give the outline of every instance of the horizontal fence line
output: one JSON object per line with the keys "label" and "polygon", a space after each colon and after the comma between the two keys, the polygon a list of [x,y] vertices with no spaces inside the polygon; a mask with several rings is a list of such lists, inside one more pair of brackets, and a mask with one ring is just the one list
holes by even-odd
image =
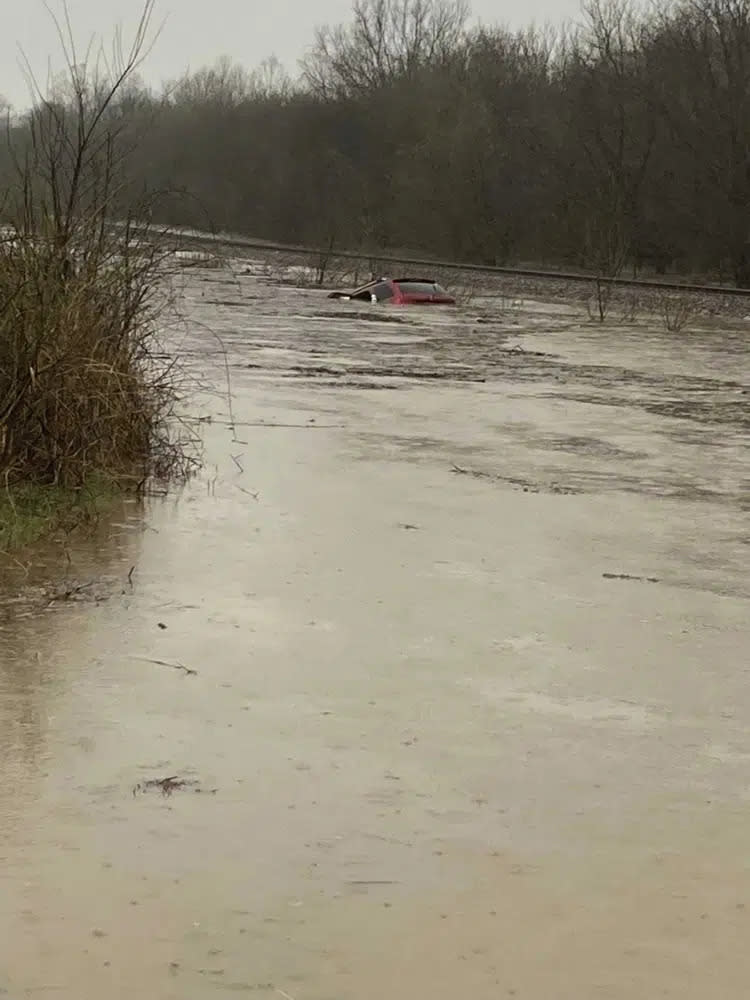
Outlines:
{"label": "horizontal fence line", "polygon": [[615,277],[573,272],[561,272],[460,262],[426,258],[416,258],[406,255],[382,254],[363,251],[341,250],[329,250],[307,246],[291,245],[222,234],[182,233],[178,230],[166,230],[162,235],[179,237],[187,241],[269,252],[296,254],[306,256],[328,256],[332,258],[347,260],[372,260],[384,263],[407,265],[411,267],[443,269],[482,274],[575,282],[583,282],[657,290],[746,297],[750,296],[750,289],[728,286],[702,285],[646,279]]}

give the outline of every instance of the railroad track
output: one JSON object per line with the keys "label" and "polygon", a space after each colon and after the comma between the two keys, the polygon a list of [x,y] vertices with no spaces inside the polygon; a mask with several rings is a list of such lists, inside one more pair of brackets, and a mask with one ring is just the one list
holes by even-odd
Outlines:
{"label": "railroad track", "polygon": [[594,284],[648,289],[741,297],[750,297],[750,289],[724,285],[708,285],[652,279],[613,277],[573,271],[551,271],[529,268],[496,266],[392,254],[385,255],[360,251],[342,250],[329,251],[314,247],[285,244],[225,234],[200,233],[172,229],[161,233],[165,237],[178,237],[181,241],[181,248],[187,244],[208,245],[266,252],[285,253],[298,256],[319,257],[324,253],[337,260],[374,260],[381,264],[399,265],[422,270],[451,270],[459,272]]}

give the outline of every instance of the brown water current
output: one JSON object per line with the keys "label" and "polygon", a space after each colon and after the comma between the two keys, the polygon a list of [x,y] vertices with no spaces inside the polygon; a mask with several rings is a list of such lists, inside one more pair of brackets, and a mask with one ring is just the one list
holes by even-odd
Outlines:
{"label": "brown water current", "polygon": [[272,281],[262,265],[244,262],[233,271],[191,270],[183,280],[185,326],[173,344],[203,381],[189,414],[204,440],[204,471],[176,497],[124,504],[67,554],[39,549],[27,571],[8,559],[0,566],[0,996],[96,1000],[212,1000],[230,994],[298,1000],[590,1000],[745,998],[750,992],[750,334],[738,319],[670,335],[654,320],[592,324],[580,307],[485,298],[455,311],[365,309]]}

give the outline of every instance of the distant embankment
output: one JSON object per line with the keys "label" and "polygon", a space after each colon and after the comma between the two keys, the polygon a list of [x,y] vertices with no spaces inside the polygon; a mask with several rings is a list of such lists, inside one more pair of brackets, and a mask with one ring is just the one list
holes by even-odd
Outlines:
{"label": "distant embankment", "polygon": [[212,233],[177,227],[169,227],[160,231],[164,241],[174,238],[182,248],[188,245],[210,245],[262,252],[276,252],[319,258],[323,255],[340,260],[362,261],[375,260],[380,264],[398,265],[418,270],[453,270],[468,273],[511,276],[544,280],[580,282],[594,282],[598,284],[669,291],[678,291],[746,297],[750,296],[750,290],[722,284],[700,284],[677,281],[600,275],[579,271],[566,271],[516,267],[508,267],[417,257],[389,252],[324,248],[284,244],[227,233]]}

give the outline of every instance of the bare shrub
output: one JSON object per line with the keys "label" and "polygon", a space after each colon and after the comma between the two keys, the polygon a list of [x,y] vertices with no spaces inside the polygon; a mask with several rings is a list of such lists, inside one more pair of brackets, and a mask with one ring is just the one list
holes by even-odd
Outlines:
{"label": "bare shrub", "polygon": [[626,294],[621,318],[623,322],[633,322],[636,320],[640,304],[639,298],[636,291],[631,291]]}
{"label": "bare shrub", "polygon": [[594,288],[592,294],[588,296],[586,302],[587,312],[590,320],[594,320],[603,323],[607,316],[609,309],[612,293],[612,283],[596,278],[594,284]]}
{"label": "bare shrub", "polygon": [[271,280],[280,284],[303,288],[320,287],[330,279],[333,258],[324,252],[312,252],[308,253],[290,250],[274,250],[266,253],[265,261],[266,273]]}
{"label": "bare shrub", "polygon": [[[315,270],[314,281],[317,287],[350,285],[355,288],[362,282],[361,277],[363,273],[363,262],[360,258],[354,259],[338,256],[333,251],[319,254]],[[369,280],[369,276],[364,280]]]}
{"label": "bare shrub", "polygon": [[453,269],[438,269],[434,274],[435,280],[445,288],[456,300],[457,305],[463,307],[469,307],[486,284],[486,276],[473,271],[457,271]]}
{"label": "bare shrub", "polygon": [[333,240],[330,240],[327,246],[320,247],[316,255],[314,267],[315,268],[314,283],[320,287],[325,284],[333,258],[334,247],[333,246]]}
{"label": "bare shrub", "polygon": [[117,102],[145,52],[154,0],[146,0],[132,48],[126,52],[116,43],[113,65],[78,63],[68,23],[58,29],[68,65],[65,91],[49,97],[38,94],[35,106],[10,138],[15,177],[4,206],[5,236],[0,247],[0,472],[3,482],[80,488],[94,476],[118,482],[142,483],[152,476],[168,478],[186,472],[191,463],[183,440],[175,433],[172,419],[180,385],[175,364],[160,351],[156,340],[168,298],[164,244],[149,226],[149,204],[130,211],[123,205],[127,182],[125,168],[129,145]]}
{"label": "bare shrub", "polygon": [[660,309],[665,329],[669,332],[679,332],[683,330],[696,311],[696,303],[694,298],[687,293],[675,292],[666,292],[660,298]]}

